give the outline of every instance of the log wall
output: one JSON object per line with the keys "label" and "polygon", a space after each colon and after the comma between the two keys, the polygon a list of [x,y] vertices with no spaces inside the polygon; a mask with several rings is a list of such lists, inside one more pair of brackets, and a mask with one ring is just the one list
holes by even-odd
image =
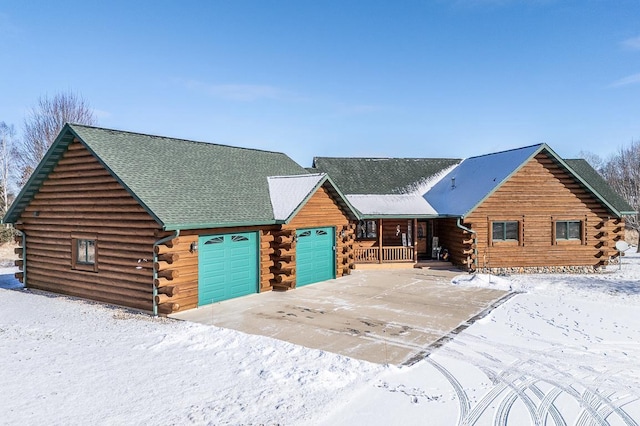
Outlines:
{"label": "log wall", "polygon": [[[75,140],[70,146],[20,217],[16,228],[26,233],[26,262],[28,287],[151,311],[152,307],[153,244],[160,226],[114,178],[98,162],[82,144]],[[98,258],[97,272],[72,269],[72,236],[96,239]]]}
{"label": "log wall", "polygon": [[[523,167],[465,219],[465,223],[477,232],[478,268],[518,268],[549,267],[553,268],[587,266],[596,268],[607,264],[609,257],[617,254],[613,248],[617,240],[621,238],[624,230],[623,219],[611,218],[611,213],[592,195],[580,186],[573,177],[563,170],[545,154],[541,153]],[[520,222],[520,242],[491,241],[489,233],[491,221],[516,220]],[[584,241],[553,241],[554,220],[580,220],[583,224]],[[457,261],[460,254],[459,242],[451,241],[452,254]],[[466,243],[462,249],[468,252],[472,246]],[[465,235],[457,240],[468,240]]]}
{"label": "log wall", "polygon": [[[354,261],[353,244],[355,237],[355,224],[351,222],[348,216],[334,199],[328,189],[322,185],[317,191],[308,201],[293,219],[290,223],[282,226],[282,232],[292,232],[300,229],[322,227],[335,227],[336,239],[336,278],[349,274],[354,267]],[[295,282],[295,274],[293,274],[290,282]],[[292,249],[295,256],[295,243]]]}
{"label": "log wall", "polygon": [[160,313],[169,313],[198,307],[198,252],[190,252],[191,244],[198,241],[199,236],[247,232],[257,232],[259,236],[259,277],[258,292],[295,289],[296,266],[295,257],[295,233],[298,228],[336,226],[337,243],[336,248],[336,277],[348,274],[353,267],[353,238],[355,234],[355,225],[351,225],[348,219],[326,189],[320,188],[289,224],[282,226],[225,228],[190,230],[183,231],[176,240],[156,248],[156,253],[167,259],[157,263],[159,277],[154,281],[159,293],[158,300]]}
{"label": "log wall", "polygon": [[160,312],[164,314],[195,308],[198,306],[198,251],[191,251],[192,244],[198,242],[200,236],[250,232],[257,232],[259,236],[259,280],[258,292],[272,291],[272,272],[273,262],[272,255],[274,251],[272,247],[273,234],[279,231],[279,227],[272,226],[270,227],[242,227],[186,230],[181,232],[179,237],[155,248],[155,251],[159,261],[156,265],[158,272],[158,276],[154,282],[159,294],[157,300]]}
{"label": "log wall", "polygon": [[[439,219],[434,222],[434,236],[439,237],[439,245],[444,249],[449,250],[450,259],[449,261],[456,265],[468,268],[470,264],[470,260],[473,260],[473,243],[472,241],[473,235],[457,226],[457,219],[451,218]],[[469,227],[469,223],[463,223],[463,226]]]}
{"label": "log wall", "polygon": [[[321,187],[287,226],[206,229],[182,231],[178,237],[154,247],[155,242],[174,233],[165,231],[79,141],[74,141],[20,217],[15,227],[27,234],[26,253],[27,283],[29,287],[145,310],[152,312],[154,299],[154,285],[157,292],[155,299],[159,313],[164,314],[198,307],[198,251],[191,251],[191,244],[198,241],[198,236],[243,232],[257,232],[259,236],[259,291],[295,288],[295,231],[301,228],[334,226],[336,230],[336,277],[348,274],[353,267],[353,245],[355,227],[325,187]],[[97,252],[97,271],[72,269],[72,238],[96,239]],[[22,269],[25,256],[21,247],[15,250],[19,258],[15,264]],[[18,272],[15,276],[22,281],[23,273]]]}

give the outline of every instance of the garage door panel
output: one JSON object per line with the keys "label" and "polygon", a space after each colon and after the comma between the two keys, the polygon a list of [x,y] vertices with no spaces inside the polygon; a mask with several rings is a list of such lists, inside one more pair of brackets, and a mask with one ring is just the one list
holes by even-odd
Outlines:
{"label": "garage door panel", "polygon": [[296,276],[297,286],[304,285],[335,278],[335,254],[334,250],[335,240],[335,234],[334,229],[330,227],[303,230],[299,231],[297,240],[296,251]]}
{"label": "garage door panel", "polygon": [[258,249],[258,238],[256,233],[252,232],[200,237],[199,242],[200,249],[199,256],[199,305],[216,302],[258,292],[258,267],[257,263]]}

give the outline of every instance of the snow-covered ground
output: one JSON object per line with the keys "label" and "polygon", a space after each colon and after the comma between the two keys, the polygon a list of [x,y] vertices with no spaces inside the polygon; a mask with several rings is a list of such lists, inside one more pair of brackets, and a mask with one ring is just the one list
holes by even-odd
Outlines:
{"label": "snow-covered ground", "polygon": [[508,288],[521,292],[412,367],[381,366],[266,338],[213,327],[145,316],[100,304],[21,291],[0,289],[0,424],[328,424],[525,425],[529,424],[570,425],[611,424],[636,425],[640,420],[640,255],[628,253],[619,272],[617,264],[601,275],[528,275],[505,277],[459,276],[452,285],[475,285]]}

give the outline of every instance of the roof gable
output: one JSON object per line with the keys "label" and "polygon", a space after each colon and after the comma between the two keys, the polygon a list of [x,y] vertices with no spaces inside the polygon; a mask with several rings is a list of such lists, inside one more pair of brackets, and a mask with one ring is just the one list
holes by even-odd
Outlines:
{"label": "roof gable", "polygon": [[298,211],[305,202],[318,188],[326,178],[326,174],[319,174],[315,174],[288,176],[273,176],[268,178],[269,191],[275,219],[278,221],[286,222]]}
{"label": "roof gable", "polygon": [[308,174],[306,170],[284,154],[280,153],[249,149],[127,132],[84,126],[67,124],[17,199],[7,219],[16,220],[74,137],[80,140],[130,193],[167,229],[181,229],[268,224],[275,223],[269,192],[267,177],[273,175]]}
{"label": "roof gable", "polygon": [[446,175],[425,194],[425,198],[436,210],[441,216],[458,216],[463,217],[467,215],[489,196],[504,182],[547,145],[540,144],[521,148],[469,158],[463,161]]}
{"label": "roof gable", "polygon": [[358,219],[358,214],[356,210],[349,201],[336,186],[326,173],[315,173],[314,174],[294,176],[274,176],[268,178],[269,188],[275,219],[280,223],[289,223],[297,214],[317,191],[320,187],[325,186],[330,194],[342,209],[352,219]]}

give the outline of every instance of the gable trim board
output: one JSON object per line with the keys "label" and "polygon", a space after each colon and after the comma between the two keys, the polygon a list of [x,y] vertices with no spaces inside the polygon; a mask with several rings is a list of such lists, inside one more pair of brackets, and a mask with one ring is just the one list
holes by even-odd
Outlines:
{"label": "gable trim board", "polygon": [[268,177],[270,197],[273,208],[276,223],[281,224],[286,224],[290,222],[306,204],[316,191],[322,186],[326,186],[330,192],[335,193],[344,211],[354,220],[358,218],[357,210],[352,205],[347,198],[341,192],[326,173],[314,173],[316,174],[285,176],[272,176]]}

